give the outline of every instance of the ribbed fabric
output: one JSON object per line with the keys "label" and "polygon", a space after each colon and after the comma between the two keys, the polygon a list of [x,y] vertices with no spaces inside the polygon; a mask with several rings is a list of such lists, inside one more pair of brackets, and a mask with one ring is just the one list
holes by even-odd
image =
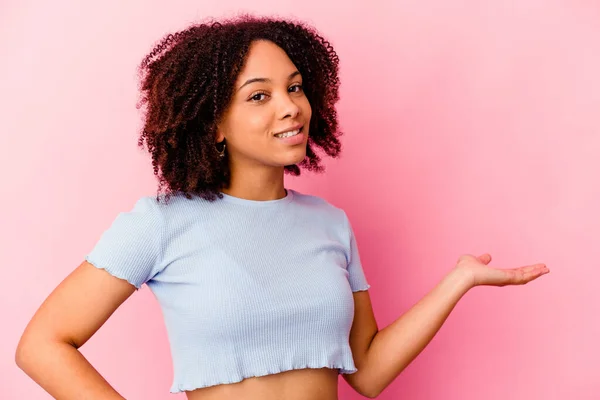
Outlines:
{"label": "ribbed fabric", "polygon": [[87,261],[121,279],[125,279],[137,288],[146,283],[157,298],[162,310],[170,343],[174,372],[171,393],[236,382],[249,377],[260,376],[301,368],[333,368],[344,374],[356,372],[349,343],[349,335],[354,313],[353,292],[369,288],[362,268],[354,234],[345,212],[322,199],[288,189],[286,198],[269,201],[252,201],[229,196],[212,203],[197,196],[190,200],[181,195],[172,196],[168,204],[149,196],[140,198],[131,211],[120,213],[86,257]]}

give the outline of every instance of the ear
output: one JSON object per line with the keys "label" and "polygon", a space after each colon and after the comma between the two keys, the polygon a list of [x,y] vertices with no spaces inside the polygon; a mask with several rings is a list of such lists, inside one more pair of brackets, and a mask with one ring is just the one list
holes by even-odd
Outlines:
{"label": "ear", "polygon": [[226,139],[225,138],[224,134],[222,133],[222,129],[219,127],[217,127],[217,130],[215,136],[215,142],[218,143],[219,143]]}

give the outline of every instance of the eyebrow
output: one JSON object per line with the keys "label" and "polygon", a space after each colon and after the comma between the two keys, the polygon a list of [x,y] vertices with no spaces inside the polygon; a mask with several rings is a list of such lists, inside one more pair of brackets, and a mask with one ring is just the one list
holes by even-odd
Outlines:
{"label": "eyebrow", "polygon": [[[267,83],[272,81],[268,78],[252,78],[250,79],[249,79],[236,90],[240,91],[243,87],[252,83],[259,82],[263,82]],[[289,75],[288,80],[289,80],[300,74],[300,72],[296,70],[297,71],[295,71]]]}

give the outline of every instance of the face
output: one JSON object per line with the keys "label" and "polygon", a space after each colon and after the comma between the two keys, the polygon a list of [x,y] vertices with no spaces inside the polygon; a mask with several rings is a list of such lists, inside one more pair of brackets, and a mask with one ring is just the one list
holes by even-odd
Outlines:
{"label": "face", "polygon": [[[238,77],[230,103],[218,128],[216,141],[220,142],[225,138],[230,164],[235,167],[250,167],[254,166],[278,168],[298,163],[305,159],[311,113],[311,108],[302,88],[302,76],[284,51],[272,42],[263,40],[254,42],[250,47],[246,63]],[[294,135],[289,137],[280,137],[282,132],[285,136]]]}

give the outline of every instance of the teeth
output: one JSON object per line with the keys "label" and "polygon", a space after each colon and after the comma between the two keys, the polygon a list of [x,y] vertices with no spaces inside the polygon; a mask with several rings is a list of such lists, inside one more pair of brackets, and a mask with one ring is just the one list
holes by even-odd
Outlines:
{"label": "teeth", "polygon": [[299,129],[291,131],[290,131],[279,134],[276,134],[275,136],[280,138],[284,138],[293,136],[297,135],[300,131]]}

